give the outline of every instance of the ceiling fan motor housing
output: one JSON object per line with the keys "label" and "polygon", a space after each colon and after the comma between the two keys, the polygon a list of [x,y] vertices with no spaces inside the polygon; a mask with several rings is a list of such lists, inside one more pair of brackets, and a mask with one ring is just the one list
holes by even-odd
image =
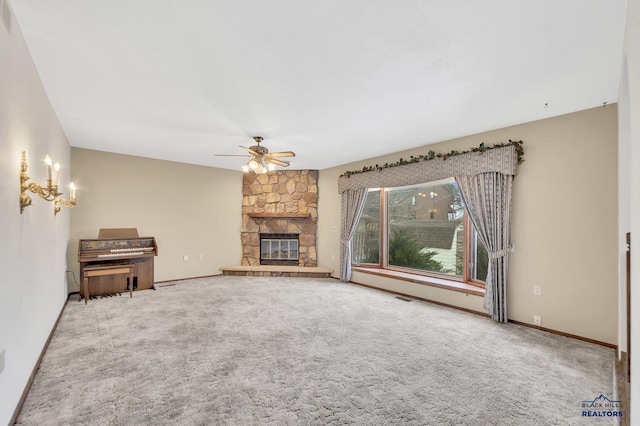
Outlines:
{"label": "ceiling fan motor housing", "polygon": [[251,145],[250,149],[262,155],[264,155],[268,153],[268,149],[267,148],[260,145],[263,139],[261,136],[254,136],[253,138],[257,144],[258,145],[252,146]]}
{"label": "ceiling fan motor housing", "polygon": [[261,155],[264,155],[268,153],[268,149],[265,147],[258,145],[254,145],[256,146],[251,146],[250,149]]}

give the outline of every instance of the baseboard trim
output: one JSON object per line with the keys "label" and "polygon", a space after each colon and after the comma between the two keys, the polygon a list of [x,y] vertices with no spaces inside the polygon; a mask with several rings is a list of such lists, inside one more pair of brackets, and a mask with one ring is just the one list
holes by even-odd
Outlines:
{"label": "baseboard trim", "polygon": [[[353,281],[348,282],[361,286],[389,293],[408,297],[413,299],[446,307],[486,317],[491,317],[487,313],[475,311],[470,309],[432,300],[415,296],[400,292],[385,289]],[[617,345],[612,344],[572,334],[551,329],[518,321],[509,319],[508,322],[514,324],[536,329],[554,334],[603,346],[617,350]]]}
{"label": "baseboard trim", "polygon": [[57,318],[52,328],[36,362],[16,407],[8,425],[14,425],[22,409],[24,403],[35,378],[35,376],[39,369],[43,358],[47,350],[51,340],[64,311],[71,293],[67,295],[67,299],[63,305]]}
{"label": "baseboard trim", "polygon": [[554,334],[579,340],[586,342],[595,344],[606,347],[611,348],[617,351],[617,345],[608,343],[585,337],[564,332],[535,325],[527,323],[509,319],[509,323],[513,323],[519,325],[547,332]]}

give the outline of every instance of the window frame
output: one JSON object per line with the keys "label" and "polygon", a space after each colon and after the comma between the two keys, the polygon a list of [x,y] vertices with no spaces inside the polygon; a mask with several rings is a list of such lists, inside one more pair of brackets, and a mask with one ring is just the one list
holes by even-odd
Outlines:
{"label": "window frame", "polygon": [[[485,289],[485,282],[473,278],[473,262],[472,255],[474,252],[472,245],[474,240],[473,236],[474,230],[473,225],[469,217],[466,207],[464,208],[463,225],[464,230],[463,261],[463,272],[462,276],[452,275],[392,265],[388,264],[388,218],[389,214],[388,191],[394,189],[393,187],[382,187],[378,188],[369,188],[370,191],[379,191],[379,203],[380,207],[379,228],[379,260],[377,264],[373,263],[352,263],[352,267],[357,271],[376,270],[376,274],[381,270],[399,274],[401,276],[405,275],[429,278],[433,278],[439,282],[452,282],[469,285],[482,291]],[[428,184],[431,182],[426,182],[422,184]]]}

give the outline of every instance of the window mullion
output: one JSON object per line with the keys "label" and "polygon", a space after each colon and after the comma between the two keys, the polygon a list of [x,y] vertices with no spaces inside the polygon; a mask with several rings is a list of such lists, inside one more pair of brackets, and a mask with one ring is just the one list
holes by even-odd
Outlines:
{"label": "window mullion", "polygon": [[380,188],[380,222],[379,226],[380,232],[380,253],[379,260],[381,268],[388,268],[388,223],[387,219],[388,215],[388,201],[387,192],[384,188]]}
{"label": "window mullion", "polygon": [[465,241],[463,253],[463,282],[467,282],[471,281],[472,274],[473,262],[471,255],[472,251],[473,237],[473,230],[471,224],[470,219],[465,208],[464,215],[464,235]]}

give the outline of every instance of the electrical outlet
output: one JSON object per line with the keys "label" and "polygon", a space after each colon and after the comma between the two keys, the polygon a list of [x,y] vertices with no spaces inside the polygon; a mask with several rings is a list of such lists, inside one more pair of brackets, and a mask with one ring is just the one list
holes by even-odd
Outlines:
{"label": "electrical outlet", "polygon": [[536,325],[541,325],[541,316],[539,315],[533,315],[533,324]]}
{"label": "electrical outlet", "polygon": [[2,373],[5,367],[5,350],[2,350],[0,353],[0,373]]}
{"label": "electrical outlet", "polygon": [[183,261],[186,262],[190,259],[189,258],[188,255],[184,255],[183,257]]}
{"label": "electrical outlet", "polygon": [[202,254],[199,255],[199,259],[200,261],[204,260],[204,255]]}
{"label": "electrical outlet", "polygon": [[541,286],[538,285],[534,285],[533,288],[533,294],[537,296],[540,296],[541,294]]}

